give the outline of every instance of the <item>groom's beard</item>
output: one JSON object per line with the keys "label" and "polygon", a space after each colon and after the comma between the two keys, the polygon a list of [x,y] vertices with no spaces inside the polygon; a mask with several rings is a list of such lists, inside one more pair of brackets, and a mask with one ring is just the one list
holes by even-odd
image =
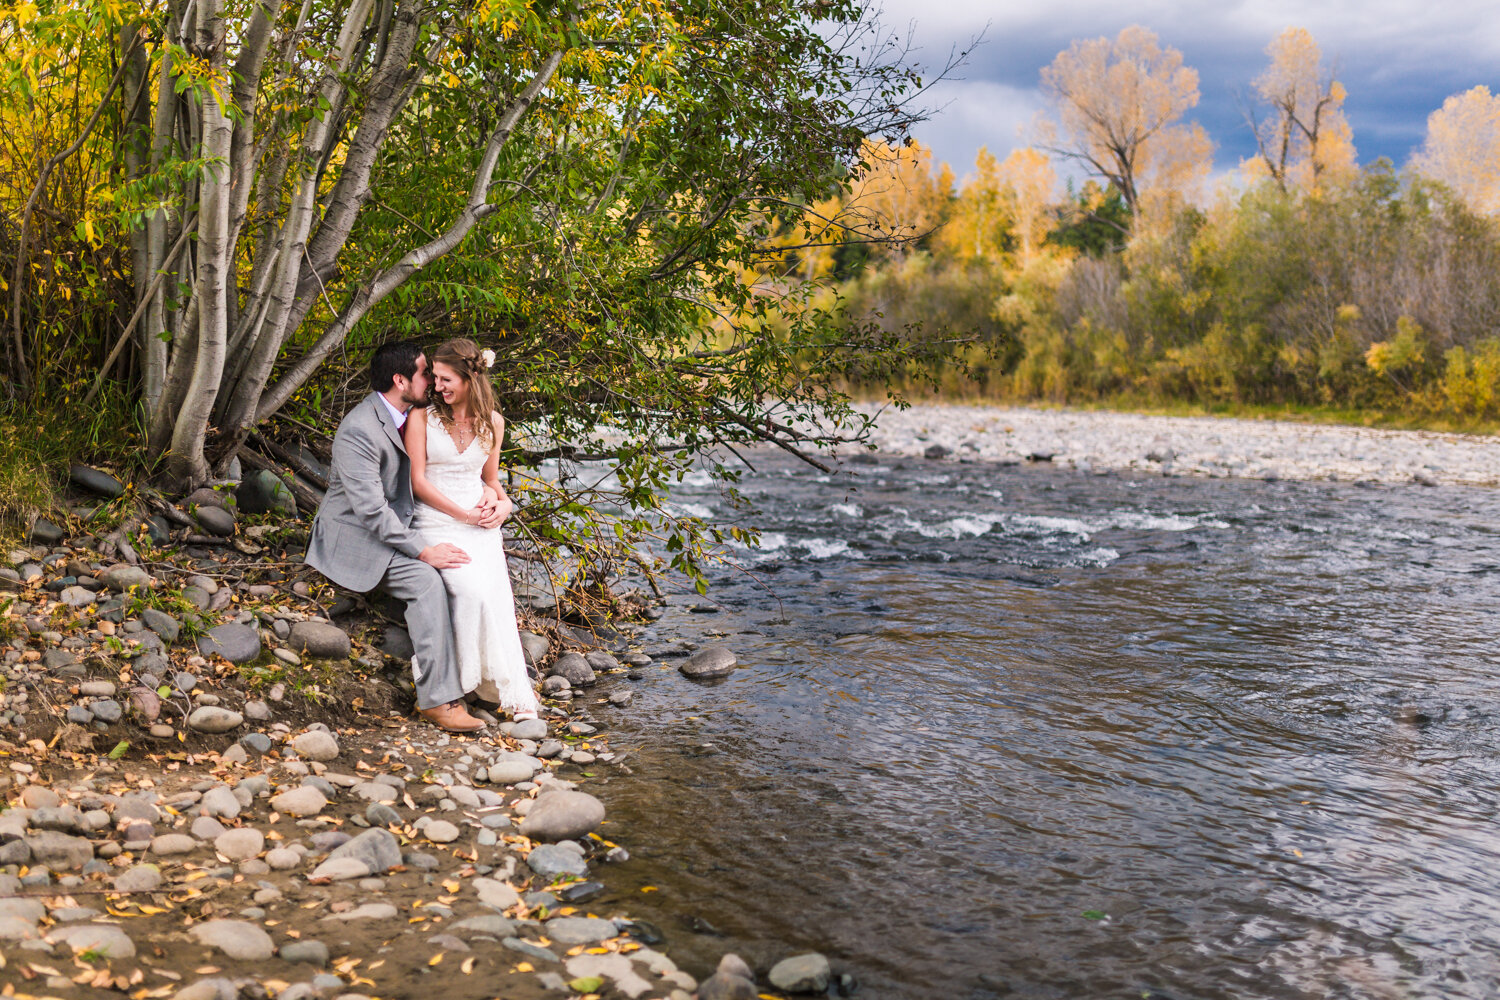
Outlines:
{"label": "groom's beard", "polygon": [[425,408],[427,405],[427,400],[425,396],[419,397],[415,397],[411,394],[404,392],[401,397],[402,401],[411,409],[420,408]]}

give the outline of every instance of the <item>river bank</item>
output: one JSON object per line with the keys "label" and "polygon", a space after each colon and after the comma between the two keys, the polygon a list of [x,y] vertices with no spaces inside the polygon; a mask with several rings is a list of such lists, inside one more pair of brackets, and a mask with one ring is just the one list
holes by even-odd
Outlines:
{"label": "river bank", "polygon": [[[409,996],[433,990],[454,997],[610,995],[687,999],[755,995],[755,972],[731,954],[695,976],[676,966],[662,931],[630,916],[633,891],[611,889],[610,869],[628,862],[630,831],[610,822],[589,781],[630,768],[610,746],[609,727],[658,668],[633,637],[660,611],[631,602],[638,619],[585,628],[540,592],[524,612],[527,661],[542,680],[545,718],[517,724],[497,721],[475,738],[442,733],[411,715],[409,638],[381,609],[340,594],[299,564],[306,528],[290,518],[248,518],[202,497],[179,512],[192,526],[153,525],[122,558],[74,519],[35,527],[29,544],[0,558],[0,982],[9,996],[84,997],[108,988],[136,997],[215,998]],[[827,983],[818,960],[773,971],[776,983]],[[678,642],[668,652],[687,657],[693,644]]]}
{"label": "river bank", "polygon": [[862,403],[859,411],[877,416],[877,427],[869,441],[885,454],[1010,463],[1041,460],[1082,471],[1109,470],[1213,477],[1500,486],[1500,437],[1204,416],[1180,417],[1113,412],[935,404],[913,406],[904,411]]}

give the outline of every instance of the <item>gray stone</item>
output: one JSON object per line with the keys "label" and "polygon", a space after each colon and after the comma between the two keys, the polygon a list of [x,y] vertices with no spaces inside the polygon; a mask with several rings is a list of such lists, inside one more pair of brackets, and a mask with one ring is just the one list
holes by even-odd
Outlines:
{"label": "gray stone", "polygon": [[260,633],[253,627],[236,623],[228,623],[214,628],[198,638],[197,644],[200,653],[205,657],[217,655],[236,664],[252,661],[261,654]]}
{"label": "gray stone", "polygon": [[88,952],[113,960],[133,957],[136,952],[134,944],[121,928],[112,925],[84,924],[70,924],[55,928],[45,937],[49,943],[66,945],[75,955]]}
{"label": "gray stone", "polygon": [[518,721],[514,725],[510,734],[515,740],[529,740],[536,741],[546,738],[548,730],[546,722],[541,718]]}
{"label": "gray stone", "polygon": [[399,912],[395,906],[387,903],[366,903],[350,911],[343,913],[332,914],[324,918],[325,920],[347,922],[359,920],[383,920],[396,918]]}
{"label": "gray stone", "polygon": [[[221,977],[202,978],[172,994],[172,1000],[237,1000],[240,994],[237,986],[231,980]],[[285,992],[279,996],[286,996]]]}
{"label": "gray stone", "polygon": [[320,789],[311,785],[305,784],[279,793],[270,800],[271,807],[277,811],[300,817],[318,815],[327,805],[328,801]]}
{"label": "gray stone", "polygon": [[351,857],[364,862],[372,873],[382,873],[401,864],[402,860],[399,842],[389,830],[373,828],[361,833],[333,850],[329,857]]}
{"label": "gray stone", "polygon": [[690,679],[712,679],[726,676],[736,668],[737,660],[735,654],[723,645],[710,645],[699,650],[685,660],[678,669]]}
{"label": "gray stone", "polygon": [[596,680],[595,674],[585,657],[578,653],[568,652],[559,656],[549,670],[549,676],[561,676],[566,678],[571,686],[584,687],[593,685]]}
{"label": "gray stone", "polygon": [[553,841],[577,839],[593,831],[604,821],[605,808],[598,799],[588,793],[576,791],[551,791],[538,796],[522,821],[520,831],[523,835],[536,840]]}
{"label": "gray stone", "polygon": [[382,650],[389,656],[399,659],[408,660],[412,657],[414,650],[409,634],[406,629],[392,624],[386,628],[381,645]]}
{"label": "gray stone", "polygon": [[782,960],[774,965],[768,975],[770,983],[778,990],[790,993],[823,993],[827,989],[831,973],[829,962],[823,955],[816,953],[807,953]]}
{"label": "gray stone", "polygon": [[400,814],[390,806],[379,802],[370,802],[365,811],[365,819],[373,825],[378,826],[402,825],[403,820]]}
{"label": "gray stone", "polygon": [[[623,954],[598,955],[584,954],[568,958],[565,963],[568,975],[574,978],[600,977],[613,984],[614,988],[633,1000],[652,990],[652,984],[637,973],[630,958]],[[552,922],[548,922],[549,934]]]}
{"label": "gray stone", "polygon": [[243,827],[226,831],[215,839],[214,846],[217,852],[231,861],[240,861],[255,857],[264,849],[265,837],[258,829]]}
{"label": "gray stone", "polygon": [[30,809],[55,808],[62,804],[62,799],[55,791],[40,785],[32,785],[25,786],[21,793],[20,800],[23,807]]}
{"label": "gray stone", "polygon": [[247,921],[223,919],[204,922],[191,927],[188,933],[199,943],[215,948],[231,958],[242,961],[267,961],[275,954],[275,947],[269,935],[258,925]]}
{"label": "gray stone", "polygon": [[757,988],[753,982],[740,976],[721,972],[717,972],[700,983],[696,995],[699,1000],[757,1000],[759,994]]}
{"label": "gray stone", "polygon": [[0,915],[0,942],[10,942],[34,940],[39,936],[36,923],[18,916]]}
{"label": "gray stone", "polygon": [[535,960],[557,963],[559,959],[555,953],[540,946],[516,937],[507,937],[500,942],[503,946]]}
{"label": "gray stone", "polygon": [[292,624],[287,642],[293,650],[316,659],[348,659],[351,647],[348,634],[336,626],[326,623],[305,621]]}
{"label": "gray stone", "polygon": [[298,867],[302,862],[302,855],[298,852],[289,848],[274,848],[268,851],[264,860],[272,870],[281,871],[289,870]]}
{"label": "gray stone", "polygon": [[70,586],[63,589],[59,595],[59,599],[64,603],[73,608],[83,608],[95,602],[96,598],[93,592],[81,586]]}
{"label": "gray stone", "polygon": [[271,715],[269,706],[265,701],[253,699],[246,702],[244,708],[244,714],[248,719],[256,721],[266,721],[270,719]]}
{"label": "gray stone", "polygon": [[180,671],[174,676],[173,683],[177,690],[184,693],[190,692],[196,687],[198,680],[196,676],[191,673],[184,671]]}
{"label": "gray stone", "polygon": [[107,698],[92,702],[89,707],[95,719],[108,724],[119,722],[123,715],[123,708],[118,701]]}
{"label": "gray stone", "polygon": [[251,471],[241,482],[236,491],[237,506],[240,511],[249,514],[263,514],[275,511],[290,516],[296,516],[296,504],[294,495],[284,481],[270,470],[261,469]]}
{"label": "gray stone", "polygon": [[208,815],[202,815],[194,819],[190,827],[190,832],[193,837],[199,840],[209,841],[215,839],[227,829],[216,819]]}
{"label": "gray stone", "polygon": [[291,741],[291,746],[299,755],[316,761],[325,762],[336,759],[340,752],[339,744],[331,733],[321,730],[311,730],[299,735]]}
{"label": "gray stone", "polygon": [[373,781],[371,782],[362,782],[354,786],[350,790],[353,795],[361,800],[377,804],[394,803],[399,799],[399,791],[392,786]]}
{"label": "gray stone", "polygon": [[598,918],[565,916],[551,919],[545,922],[544,927],[545,933],[554,943],[566,946],[593,944],[617,936],[618,932],[612,921]]}
{"label": "gray stone", "polygon": [[100,470],[76,462],[69,467],[69,479],[71,483],[99,496],[112,499],[122,496],[124,491],[123,484],[116,478]]}
{"label": "gray stone", "polygon": [[176,640],[180,633],[180,624],[176,618],[164,612],[149,608],[142,612],[141,617],[144,624],[159,636],[165,642],[170,644]]}
{"label": "gray stone", "polygon": [[528,665],[536,666],[545,660],[550,650],[550,642],[544,637],[525,631],[520,631],[520,637],[525,661]]}
{"label": "gray stone", "polygon": [[219,707],[203,705],[193,710],[186,721],[190,729],[206,733],[223,733],[238,727],[243,723],[243,717],[237,712]]}
{"label": "gray stone", "polygon": [[597,672],[612,671],[621,669],[620,663],[610,654],[603,650],[591,650],[586,653],[585,657],[591,668]]}
{"label": "gray stone", "polygon": [[310,877],[314,879],[327,879],[333,881],[340,881],[365,878],[372,874],[370,867],[362,860],[351,857],[334,857],[325,861],[313,870]]}
{"label": "gray stone", "polygon": [[212,596],[207,590],[199,586],[190,584],[183,587],[180,593],[183,599],[201,611],[208,609],[212,601]]}
{"label": "gray stone", "polygon": [[161,708],[161,700],[159,695],[148,687],[132,687],[128,693],[128,704],[132,714],[138,716],[142,722],[149,725],[159,719]]}
{"label": "gray stone", "polygon": [[207,790],[200,799],[199,806],[207,811],[211,815],[232,819],[239,815],[242,807],[234,793],[227,785],[219,785]]}
{"label": "gray stone", "polygon": [[64,529],[45,518],[37,517],[32,524],[28,532],[28,541],[33,544],[51,545],[61,541],[65,535]]}
{"label": "gray stone", "polygon": [[472,880],[472,884],[482,904],[501,911],[508,909],[521,900],[515,889],[506,883],[493,878],[479,877]]}
{"label": "gray stone", "polygon": [[94,716],[88,707],[81,705],[72,705],[67,708],[64,714],[65,721],[74,725],[86,726],[93,721]]}
{"label": "gray stone", "polygon": [[579,853],[555,844],[543,844],[533,849],[526,859],[528,867],[543,878],[551,879],[559,875],[569,875],[582,876],[587,873],[587,864]]}
{"label": "gray stone", "polygon": [[99,578],[104,587],[110,590],[123,593],[133,587],[139,587],[143,589],[150,589],[152,585],[150,574],[139,567],[123,564],[117,564],[104,571]]}
{"label": "gray stone", "polygon": [[452,925],[452,931],[486,935],[500,939],[513,936],[515,926],[513,922],[498,914],[482,914],[464,919]]}
{"label": "gray stone", "polygon": [[272,743],[270,737],[263,733],[248,733],[239,738],[239,743],[252,753],[265,754],[271,749]]}
{"label": "gray stone", "polygon": [[162,884],[162,874],[155,864],[139,864],[123,872],[115,878],[113,884],[118,892],[153,892]]}
{"label": "gray stone", "polygon": [[330,955],[328,947],[322,941],[312,940],[290,942],[279,949],[278,956],[284,961],[298,963],[312,964],[324,968],[328,963]]}
{"label": "gray stone", "polygon": [[57,672],[64,668],[78,665],[78,658],[66,650],[58,649],[48,649],[43,652],[41,661],[44,668],[50,672]]}
{"label": "gray stone", "polygon": [[88,840],[56,831],[46,830],[21,839],[29,851],[32,863],[57,868],[80,868],[93,858],[93,848]]}
{"label": "gray stone", "polygon": [[441,844],[451,843],[457,839],[460,833],[459,829],[453,824],[444,820],[436,820],[426,825],[423,834],[430,842]]}
{"label": "gray stone", "polygon": [[185,834],[178,834],[172,833],[160,835],[152,839],[150,845],[151,853],[163,856],[186,854],[196,849],[199,842],[192,837]]}
{"label": "gray stone", "polygon": [[193,510],[193,516],[201,527],[209,534],[225,537],[233,535],[235,530],[235,518],[233,514],[223,508],[201,504]]}

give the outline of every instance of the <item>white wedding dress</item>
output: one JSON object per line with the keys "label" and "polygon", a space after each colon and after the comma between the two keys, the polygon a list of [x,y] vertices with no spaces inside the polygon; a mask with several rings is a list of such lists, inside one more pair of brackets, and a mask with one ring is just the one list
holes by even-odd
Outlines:
{"label": "white wedding dress", "polygon": [[[455,650],[463,689],[510,712],[538,712],[541,707],[528,676],[519,635],[501,530],[465,524],[418,500],[412,524],[427,544],[450,543],[462,549],[472,560],[465,565],[440,571],[450,598]],[[468,510],[479,504],[483,489],[482,472],[488,454],[475,438],[461,453],[435,413],[428,413],[426,476],[431,485],[460,507]]]}

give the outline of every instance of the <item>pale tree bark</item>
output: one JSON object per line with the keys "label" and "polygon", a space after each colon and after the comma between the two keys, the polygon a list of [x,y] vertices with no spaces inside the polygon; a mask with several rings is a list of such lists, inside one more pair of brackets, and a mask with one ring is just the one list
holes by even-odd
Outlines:
{"label": "pale tree bark", "polygon": [[[229,212],[233,196],[233,177],[229,165],[233,128],[224,99],[210,90],[205,90],[199,108],[203,158],[208,164],[200,181],[201,199],[195,296],[198,310],[198,337],[193,374],[173,434],[167,472],[173,479],[193,483],[206,479],[209,473],[203,450],[212,407],[222,373],[228,340],[227,295],[230,267]],[[194,54],[208,59],[223,50],[225,25],[221,15],[221,0],[195,0]]]}

